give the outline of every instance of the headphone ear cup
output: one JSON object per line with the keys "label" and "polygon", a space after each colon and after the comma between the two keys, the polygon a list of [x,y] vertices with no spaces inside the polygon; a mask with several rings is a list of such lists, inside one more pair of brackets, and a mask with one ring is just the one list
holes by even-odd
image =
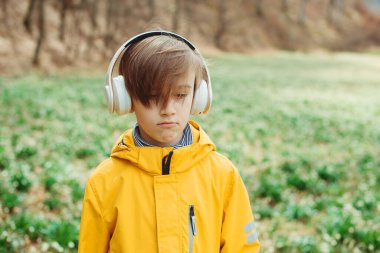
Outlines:
{"label": "headphone ear cup", "polygon": [[112,80],[113,100],[114,108],[113,112],[114,111],[120,115],[129,113],[131,112],[132,102],[131,104],[131,99],[125,86],[125,84],[124,79],[122,75],[121,75],[114,77]]}
{"label": "headphone ear cup", "polygon": [[108,107],[109,112],[111,112],[111,114],[114,110],[113,96],[111,88],[109,85],[106,85],[105,88],[105,94]]}
{"label": "headphone ear cup", "polygon": [[199,86],[195,91],[192,107],[191,112],[191,114],[196,115],[198,115],[204,113],[208,104],[209,101],[207,100],[209,99],[207,83],[205,80],[202,80]]}

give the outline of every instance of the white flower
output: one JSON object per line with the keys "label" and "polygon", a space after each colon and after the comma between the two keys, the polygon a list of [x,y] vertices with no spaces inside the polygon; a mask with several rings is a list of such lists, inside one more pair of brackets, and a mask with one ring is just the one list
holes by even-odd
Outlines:
{"label": "white flower", "polygon": [[45,242],[43,243],[42,244],[42,251],[45,252],[49,249],[49,244]]}
{"label": "white flower", "polygon": [[58,251],[59,252],[63,252],[64,250],[57,242],[53,242],[52,245],[52,247]]}
{"label": "white flower", "polygon": [[364,204],[362,200],[361,200],[357,202],[358,207],[363,207]]}

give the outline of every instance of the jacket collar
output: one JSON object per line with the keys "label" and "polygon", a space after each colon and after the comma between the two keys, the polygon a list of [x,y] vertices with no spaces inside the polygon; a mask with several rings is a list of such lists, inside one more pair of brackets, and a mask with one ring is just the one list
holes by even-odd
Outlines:
{"label": "jacket collar", "polygon": [[152,175],[162,175],[162,159],[172,151],[173,151],[170,164],[170,174],[183,172],[188,170],[216,149],[215,145],[212,142],[207,135],[196,122],[191,120],[189,121],[193,137],[193,144],[176,149],[172,147],[139,147],[134,144],[133,135],[133,129],[129,129],[123,134],[119,138],[112,150],[111,157],[127,160],[133,164],[138,168]]}

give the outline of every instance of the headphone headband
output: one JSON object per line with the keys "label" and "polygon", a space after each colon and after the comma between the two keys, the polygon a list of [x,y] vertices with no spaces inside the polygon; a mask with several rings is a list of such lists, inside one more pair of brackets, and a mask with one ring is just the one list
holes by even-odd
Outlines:
{"label": "headphone headband", "polygon": [[[127,44],[130,44],[138,42],[144,40],[144,39],[149,37],[162,35],[167,36],[174,37],[179,40],[182,41],[188,45],[192,50],[196,50],[195,46],[189,41],[183,37],[179,35],[172,32],[164,31],[152,31],[148,32],[142,33],[130,39],[129,43]],[[128,45],[124,46],[127,47]]]}
{"label": "headphone headband", "polygon": [[[192,50],[200,54],[196,47],[189,41],[183,37],[175,33],[167,31],[151,31],[147,32],[141,33],[131,38],[124,43],[119,48],[114,55],[108,67],[107,74],[107,82],[106,86],[112,87],[112,76],[113,70],[118,59],[125,49],[127,49],[131,44],[136,43],[145,39],[149,37],[162,35],[166,36],[173,37],[183,42],[189,46]],[[208,98],[207,102],[206,109],[203,113],[206,114],[211,106],[212,94],[211,81],[208,69],[205,62],[203,62],[204,64],[207,76],[207,82]]]}

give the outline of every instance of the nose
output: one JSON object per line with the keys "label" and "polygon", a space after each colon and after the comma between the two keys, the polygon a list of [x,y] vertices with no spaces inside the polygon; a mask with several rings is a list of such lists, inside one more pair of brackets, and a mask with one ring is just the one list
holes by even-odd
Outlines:
{"label": "nose", "polygon": [[169,100],[166,105],[162,104],[160,110],[161,115],[170,116],[170,115],[174,115],[176,113],[175,106],[175,101],[173,99],[169,99]]}

